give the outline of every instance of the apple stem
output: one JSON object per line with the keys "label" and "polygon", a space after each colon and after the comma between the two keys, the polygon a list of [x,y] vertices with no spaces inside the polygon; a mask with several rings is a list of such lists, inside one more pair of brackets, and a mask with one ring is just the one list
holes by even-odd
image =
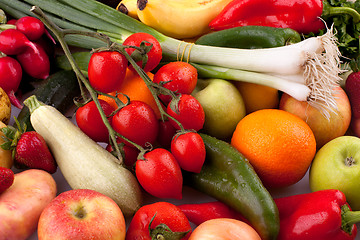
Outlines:
{"label": "apple stem", "polygon": [[353,165],[355,161],[353,158],[354,157],[347,157],[345,160],[345,165],[349,167]]}

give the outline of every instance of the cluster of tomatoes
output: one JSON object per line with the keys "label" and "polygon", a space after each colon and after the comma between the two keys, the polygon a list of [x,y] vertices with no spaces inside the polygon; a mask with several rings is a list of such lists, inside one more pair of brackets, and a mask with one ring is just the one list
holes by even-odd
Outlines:
{"label": "cluster of tomatoes", "polygon": [[[134,168],[137,179],[141,185],[147,192],[156,197],[181,199],[183,182],[182,170],[199,173],[205,160],[205,145],[198,131],[203,127],[205,119],[204,111],[201,105],[191,94],[197,84],[197,71],[191,64],[184,62],[172,62],[159,66],[162,56],[162,50],[160,44],[152,35],[144,33],[136,33],[129,36],[122,44],[126,53],[110,49],[94,51],[91,56],[88,67],[88,76],[89,82],[93,89],[102,94],[116,91],[125,80],[126,71],[133,71],[135,75],[141,67],[144,73],[151,71],[155,72],[152,79],[146,84],[158,101],[160,107],[161,117],[156,116],[153,108],[147,103],[129,98],[127,102],[119,102],[117,109],[105,100],[99,99],[100,106],[105,114],[112,129],[118,133],[117,141],[126,165]],[[80,129],[95,141],[109,143],[109,132],[93,99],[77,110],[76,121]],[[113,147],[110,143],[107,147],[108,151],[113,151]],[[158,66],[158,70],[154,70]]]}
{"label": "cluster of tomatoes", "polygon": [[26,16],[16,20],[14,19],[7,22],[5,30],[1,31],[0,36],[0,50],[1,54],[0,59],[0,87],[8,94],[12,104],[18,108],[22,107],[20,103],[15,96],[18,89],[24,73],[28,74],[31,77],[38,79],[45,79],[49,76],[50,68],[50,62],[45,41],[43,40],[43,36],[51,37],[47,32],[43,23],[38,19],[30,16]]}

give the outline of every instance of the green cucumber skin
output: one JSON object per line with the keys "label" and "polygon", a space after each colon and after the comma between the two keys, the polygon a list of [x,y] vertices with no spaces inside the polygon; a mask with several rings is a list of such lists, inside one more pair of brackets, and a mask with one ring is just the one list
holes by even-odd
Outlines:
{"label": "green cucumber skin", "polygon": [[[74,106],[74,98],[80,96],[80,90],[78,81],[74,72],[69,70],[62,70],[53,74],[47,79],[45,84],[37,88],[34,93],[38,100],[46,104],[54,107],[64,114],[70,109]],[[21,125],[26,124],[26,131],[31,131],[35,129],[31,126],[30,118],[30,113],[28,108],[24,107],[20,112],[17,118]]]}
{"label": "green cucumber skin", "polygon": [[239,212],[250,222],[259,233],[263,239],[276,239],[279,229],[279,215],[277,207],[271,195],[263,185],[261,181],[248,161],[234,148],[228,143],[217,139],[208,135],[201,133],[206,149],[206,158],[204,166],[199,174],[189,173],[185,173],[184,180],[187,185],[216,199],[223,202]]}
{"label": "green cucumber skin", "polygon": [[284,46],[288,44],[300,42],[301,38],[300,34],[294,30],[287,28],[277,28],[261,26],[243,26],[209,33],[200,37],[195,43],[200,45],[204,45],[222,47],[227,47],[247,49],[268,48],[279,47]]}

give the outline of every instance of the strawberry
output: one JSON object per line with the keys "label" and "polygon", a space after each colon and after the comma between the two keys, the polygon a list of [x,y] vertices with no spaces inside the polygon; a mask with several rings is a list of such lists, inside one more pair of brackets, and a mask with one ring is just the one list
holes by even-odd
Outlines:
{"label": "strawberry", "polygon": [[352,71],[348,76],[345,83],[345,90],[348,96],[351,105],[352,115],[351,124],[351,128],[356,136],[360,137],[360,58],[358,59],[353,59],[350,64]]}
{"label": "strawberry", "polygon": [[6,190],[13,184],[14,180],[14,173],[11,169],[3,167],[0,167],[0,194]]}
{"label": "strawberry", "polygon": [[57,165],[44,139],[40,134],[35,131],[26,131],[26,126],[21,127],[19,123],[15,117],[15,121],[17,124],[18,130],[11,126],[2,129],[6,137],[5,142],[1,147],[8,150],[12,150],[13,156],[17,167],[22,168],[41,169],[46,171],[50,173],[55,173],[57,169]]}

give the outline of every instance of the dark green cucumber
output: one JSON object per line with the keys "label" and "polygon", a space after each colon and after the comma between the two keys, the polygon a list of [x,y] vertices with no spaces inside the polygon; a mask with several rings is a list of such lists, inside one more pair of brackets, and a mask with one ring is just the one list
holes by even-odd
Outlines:
{"label": "dark green cucumber", "polygon": [[232,28],[209,33],[202,36],[195,42],[196,44],[203,45],[222,47],[227,47],[247,49],[266,48],[278,47],[287,45],[292,43],[296,43],[301,41],[301,37],[299,33],[292,29],[288,28],[280,28],[261,26],[244,26],[242,27],[236,27]]}
{"label": "dark green cucumber", "polygon": [[[74,106],[74,98],[81,95],[78,81],[76,75],[73,71],[67,70],[62,70],[53,74],[47,78],[45,83],[36,88],[34,92],[38,100],[48,105],[54,106],[57,109],[64,114],[72,107]],[[21,125],[25,123],[27,127],[27,131],[34,130],[30,122],[30,115],[28,107],[24,107],[20,112],[17,118]]]}
{"label": "dark green cucumber", "polygon": [[[88,65],[92,54],[91,53],[90,51],[82,51],[78,52],[74,52],[72,55],[79,68],[83,73],[87,74]],[[72,70],[72,67],[68,59],[65,55],[59,55],[55,60],[56,66],[59,68],[66,70]]]}
{"label": "dark green cucumber", "polygon": [[275,240],[278,234],[280,225],[279,220],[279,215],[277,207],[271,195],[263,185],[261,181],[248,161],[243,155],[228,143],[205,134],[200,134],[206,146],[206,159],[204,164],[200,173],[192,173],[184,172],[184,183],[189,186],[214,198],[226,204],[242,214],[249,222],[264,240]]}

